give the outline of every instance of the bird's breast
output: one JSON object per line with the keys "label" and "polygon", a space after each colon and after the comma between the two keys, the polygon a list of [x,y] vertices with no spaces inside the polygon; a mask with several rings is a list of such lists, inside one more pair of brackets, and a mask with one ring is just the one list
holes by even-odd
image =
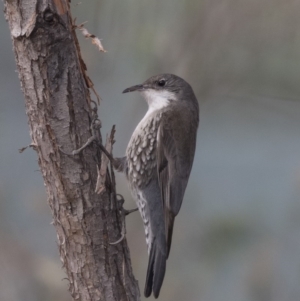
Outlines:
{"label": "bird's breast", "polygon": [[148,116],[146,115],[138,125],[135,130],[131,138],[127,148],[126,152],[128,167],[127,177],[132,187],[141,188],[149,183],[151,179],[156,171],[156,157],[157,137],[157,133],[159,125],[161,118],[161,114],[157,113],[158,114],[151,114]]}

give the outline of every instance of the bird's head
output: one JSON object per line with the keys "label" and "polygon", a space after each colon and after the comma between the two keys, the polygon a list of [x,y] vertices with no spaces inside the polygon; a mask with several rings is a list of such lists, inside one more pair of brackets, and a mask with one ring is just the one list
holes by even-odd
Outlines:
{"label": "bird's head", "polygon": [[150,108],[160,109],[172,104],[176,105],[176,103],[188,102],[192,99],[196,99],[194,95],[193,91],[191,87],[186,81],[179,77],[175,75],[171,74],[161,74],[149,78],[142,84],[136,85],[128,88],[123,91],[123,93],[133,92],[136,91],[140,92],[147,102]]}

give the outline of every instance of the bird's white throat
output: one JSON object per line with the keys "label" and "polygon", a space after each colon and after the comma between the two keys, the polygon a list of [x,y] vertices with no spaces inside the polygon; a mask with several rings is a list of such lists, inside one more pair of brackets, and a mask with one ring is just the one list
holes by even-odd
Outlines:
{"label": "bird's white throat", "polygon": [[147,102],[149,107],[146,115],[148,115],[157,110],[163,109],[164,108],[168,106],[170,102],[170,99],[175,99],[175,94],[171,92],[164,90],[160,90],[158,91],[153,89],[149,89],[141,92],[142,96],[144,97]]}
{"label": "bird's white throat", "polygon": [[148,110],[142,119],[137,126],[135,130],[132,135],[129,145],[130,145],[133,138],[134,137],[139,134],[141,130],[147,123],[148,118],[157,111],[158,111],[168,106],[170,102],[170,99],[175,99],[175,94],[171,92],[160,90],[162,91],[156,91],[152,89],[150,89],[141,92],[142,96],[144,97],[148,104]]}

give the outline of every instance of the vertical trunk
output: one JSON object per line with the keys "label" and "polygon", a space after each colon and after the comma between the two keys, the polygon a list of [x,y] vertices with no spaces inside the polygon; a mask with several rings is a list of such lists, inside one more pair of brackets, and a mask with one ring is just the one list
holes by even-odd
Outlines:
{"label": "vertical trunk", "polygon": [[140,300],[138,285],[133,275],[126,240],[115,246],[108,244],[120,238],[120,217],[114,205],[116,197],[113,171],[107,172],[106,189],[101,195],[95,193],[97,170],[100,160],[99,152],[94,144],[86,148],[81,154],[71,157],[61,152],[60,148],[67,152],[77,149],[86,142],[91,135],[90,127],[92,116],[90,93],[88,87],[91,83],[85,72],[85,66],[82,60],[72,21],[68,0],[5,0],[5,13],[10,29],[21,83],[25,99],[33,147],[37,151],[40,165],[48,195],[48,200],[53,216],[53,222],[57,232],[59,252],[70,283],[70,292],[75,300],[89,301],[100,300]]}

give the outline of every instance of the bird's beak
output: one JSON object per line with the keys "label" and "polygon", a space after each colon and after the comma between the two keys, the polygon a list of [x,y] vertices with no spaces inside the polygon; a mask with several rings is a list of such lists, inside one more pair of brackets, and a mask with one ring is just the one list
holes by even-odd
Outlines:
{"label": "bird's beak", "polygon": [[145,86],[143,85],[137,85],[130,87],[124,90],[122,93],[126,93],[136,91],[140,91],[145,90]]}

